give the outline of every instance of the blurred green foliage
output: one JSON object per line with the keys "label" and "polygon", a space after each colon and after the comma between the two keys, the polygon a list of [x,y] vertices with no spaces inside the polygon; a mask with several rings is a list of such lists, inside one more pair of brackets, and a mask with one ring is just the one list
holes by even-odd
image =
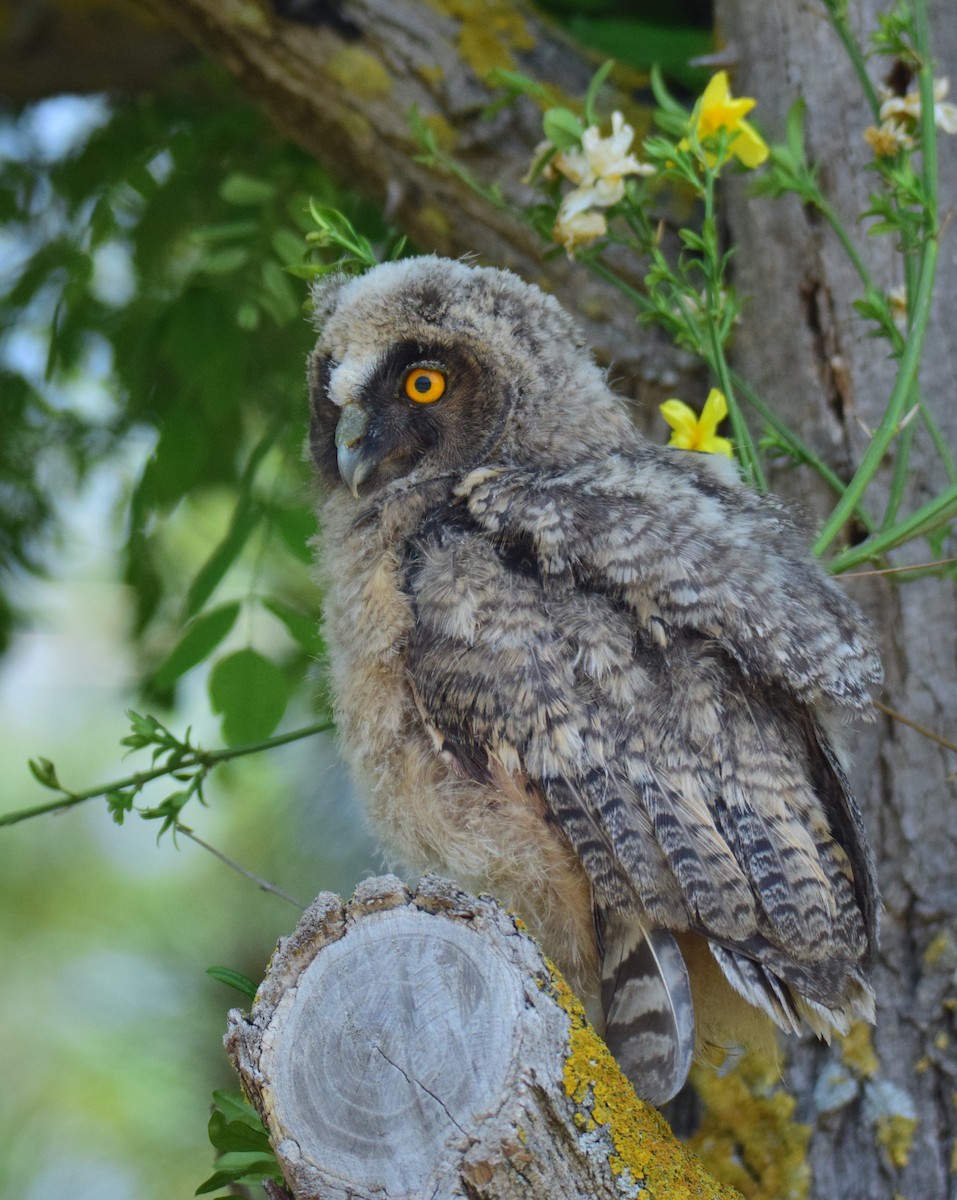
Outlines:
{"label": "blurred green foliage", "polygon": [[692,65],[692,61],[714,51],[713,13],[711,0],[677,0],[666,5],[657,0],[537,0],[537,6],[555,18],[576,39],[600,53],[647,72],[656,65],[675,87],[678,94],[694,95],[702,89],[710,72],[708,67]]}
{"label": "blurred green foliage", "polygon": [[[338,187],[312,160],[278,137],[225,80],[213,77],[198,101],[153,97],[116,105],[80,149],[50,165],[12,158],[0,164],[0,197],[9,235],[27,248],[0,292],[1,337],[31,321],[45,332],[43,381],[3,365],[0,513],[0,641],[8,640],[14,614],[6,585],[16,569],[42,570],[55,530],[56,492],[114,453],[133,430],[155,447],[128,489],[122,575],[134,596],[133,636],[141,651],[143,693],[152,703],[171,703],[178,678],[215,651],[242,613],[254,608],[283,633],[282,645],[233,651],[214,676],[214,696],[230,742],[254,727],[263,737],[272,731],[320,647],[307,541],[315,529],[302,450],[305,431],[304,359],[314,337],[304,313],[305,285],[290,273],[304,264],[309,201],[341,207],[372,240],[385,234],[378,214]],[[112,402],[104,413],[61,406],[50,396],[84,371],[92,347],[109,352]],[[220,604],[219,586],[240,566],[243,592]],[[105,267],[118,259],[122,269],[112,286]],[[208,532],[201,545],[189,532],[199,526]],[[262,699],[254,721],[249,696]]]}

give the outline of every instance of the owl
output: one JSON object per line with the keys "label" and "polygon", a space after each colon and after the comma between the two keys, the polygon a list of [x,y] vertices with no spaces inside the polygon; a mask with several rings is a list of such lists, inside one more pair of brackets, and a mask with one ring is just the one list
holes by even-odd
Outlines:
{"label": "owl", "polygon": [[393,854],[411,868],[438,870],[473,890],[488,891],[522,917],[579,994],[640,1096],[661,1104],[682,1087],[695,1054],[758,1037],[762,1027],[827,1034],[875,1011],[868,975],[877,942],[873,857],[834,742],[842,717],[865,710],[881,670],[864,617],[809,556],[806,536],[781,501],[749,490],[728,460],[652,444],[639,433],[557,301],[510,273],[428,256],[380,265],[359,278],[332,277],[314,288],[319,339],[309,364],[311,454],[320,478],[320,556],[332,686],[341,741],[374,827]]}

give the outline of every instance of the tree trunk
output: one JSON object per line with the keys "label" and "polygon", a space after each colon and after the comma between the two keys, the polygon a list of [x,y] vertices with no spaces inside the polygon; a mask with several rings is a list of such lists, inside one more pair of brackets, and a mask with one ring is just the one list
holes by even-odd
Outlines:
{"label": "tree trunk", "polygon": [[584,1017],[581,1007],[517,921],[489,898],[478,899],[433,876],[422,880],[413,896],[394,875],[364,882],[347,906],[329,892],[319,896],[275,954],[249,1017],[232,1011],[226,1047],[265,1125],[295,1200],[398,1200],[407,1197],[549,1200],[553,1197],[621,1200],[649,1190],[661,1200],[684,1196],[730,1200],[736,1194],[712,1181],[652,1108],[641,1103]]}
{"label": "tree trunk", "polygon": [[[848,1200],[890,1200],[893,1196],[938,1200],[957,1195],[954,1167],[957,1067],[954,1039],[957,893],[954,754],[884,715],[854,739],[855,782],[876,852],[884,904],[881,951],[876,974],[878,1017],[872,1052],[859,1031],[848,1045],[805,1044],[790,1052],[789,1083],[800,1100],[797,1116],[813,1126],[810,1151],[815,1197]],[[734,347],[738,365],[780,414],[845,478],[859,461],[890,393],[895,366],[851,306],[862,287],[833,234],[797,203],[748,198],[742,186],[731,195],[730,216],[738,287],[752,298]],[[750,0],[718,0],[721,31],[739,55],[735,92],[759,98],[756,115],[772,137],[782,138],[787,109],[798,94],[806,99],[808,156],[821,164],[820,183],[853,235],[873,275],[886,290],[902,282],[899,259],[887,237],[868,238],[858,220],[878,179],[865,169],[873,154],[861,134],[873,122],[849,63],[820,3],[754,5]],[[868,609],[881,638],[886,674],[885,704],[953,741],[957,708],[957,599],[952,574],[897,583],[894,576],[847,579],[847,589]],[[957,340],[953,335],[957,296],[955,230],[945,217],[957,194],[957,139],[939,136],[941,216],[945,223],[935,314],[925,343],[921,391],[951,448],[957,446]],[[915,437],[906,504],[923,504],[947,482],[923,430]],[[957,70],[957,26],[953,0],[932,5],[932,47],[941,75]],[[775,490],[796,494],[821,517],[833,503],[833,495],[804,469],[774,478]],[[859,39],[866,39],[884,5],[870,0],[850,4]],[[918,542],[896,556],[900,564],[957,554],[952,541],[935,552]],[[886,498],[891,473],[885,468],[876,483],[876,512]],[[888,71],[889,59],[873,58],[871,72]]]}

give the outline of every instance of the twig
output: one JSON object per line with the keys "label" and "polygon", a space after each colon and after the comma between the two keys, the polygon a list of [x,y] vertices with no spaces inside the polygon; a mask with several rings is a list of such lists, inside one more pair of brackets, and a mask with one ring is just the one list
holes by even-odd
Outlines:
{"label": "twig", "polygon": [[239,863],[201,838],[186,826],[176,823],[175,832],[185,836],[208,852],[245,878],[256,884],[261,890],[275,895],[302,911],[306,906],[298,901],[290,894],[244,867]]}
{"label": "twig", "polygon": [[953,743],[900,713],[875,700],[873,703],[876,708],[893,719],[913,729],[929,739],[947,749],[957,753],[957,744]]}

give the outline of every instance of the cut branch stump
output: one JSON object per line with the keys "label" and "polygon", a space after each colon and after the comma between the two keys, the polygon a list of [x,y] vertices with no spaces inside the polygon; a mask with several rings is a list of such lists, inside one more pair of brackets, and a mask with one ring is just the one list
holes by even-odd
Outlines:
{"label": "cut branch stump", "polygon": [[263,1120],[295,1200],[396,1200],[400,1198],[625,1197],[726,1197],[737,1194],[717,1184],[676,1140],[658,1113],[638,1100],[564,982],[516,920],[488,897],[476,898],[431,875],[423,879],[413,895],[394,875],[365,881],[348,904],[325,892],[306,911],[292,936],[281,941],[249,1015],[231,1011],[226,1046],[247,1093]]}

